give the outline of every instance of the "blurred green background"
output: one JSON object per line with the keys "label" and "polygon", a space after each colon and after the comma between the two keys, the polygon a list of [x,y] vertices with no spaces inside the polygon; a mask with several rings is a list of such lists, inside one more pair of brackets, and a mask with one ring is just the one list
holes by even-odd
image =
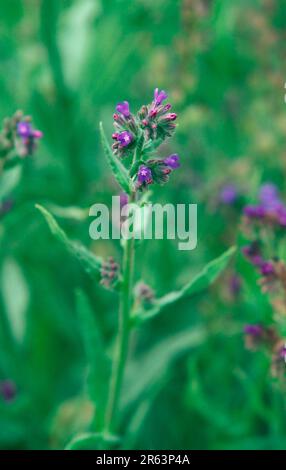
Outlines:
{"label": "blurred green background", "polygon": [[[78,432],[88,430],[93,410],[86,392],[87,359],[84,349],[76,297],[76,290],[82,290],[99,323],[109,348],[114,335],[117,316],[117,297],[97,286],[52,236],[34,204],[39,203],[50,209],[71,238],[79,239],[98,255],[120,257],[120,244],[109,241],[91,242],[88,233],[88,208],[95,202],[109,203],[119,189],[108,169],[99,140],[98,124],[101,119],[107,132],[112,133],[112,116],[117,101],[128,100],[133,111],[151,101],[155,86],[166,90],[179,117],[177,133],[164,152],[179,152],[183,164],[167,185],[154,190],[154,199],[160,202],[198,203],[198,248],[190,252],[178,251],[176,241],[144,241],[137,251],[136,280],[143,279],[160,295],[181,286],[205,264],[236,242],[243,202],[253,200],[261,181],[274,181],[283,193],[285,176],[285,139],[286,119],[284,98],[286,17],[284,0],[135,0],[2,0],[0,27],[0,118],[13,114],[17,108],[32,115],[35,125],[45,133],[35,156],[25,164],[21,173],[13,169],[0,185],[0,196],[13,199],[13,209],[0,219],[0,380],[13,380],[16,388],[16,397],[8,402],[0,397],[0,449],[61,449]],[[184,300],[174,309],[169,309],[134,335],[132,347],[132,359],[123,392],[124,412],[122,447],[138,449],[277,449],[286,447],[285,393],[269,374],[269,358],[262,352],[251,353],[245,350],[242,332],[244,323],[259,321],[270,307],[257,287],[242,284],[241,291],[233,293],[230,284],[238,269],[234,262],[210,291],[192,301]],[[236,185],[239,201],[233,205],[222,204],[219,191],[227,184]]]}

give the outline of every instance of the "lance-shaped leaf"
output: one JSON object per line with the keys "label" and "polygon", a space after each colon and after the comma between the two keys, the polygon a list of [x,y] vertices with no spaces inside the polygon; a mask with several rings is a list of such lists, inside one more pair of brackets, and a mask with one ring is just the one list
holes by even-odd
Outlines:
{"label": "lance-shaped leaf", "polygon": [[130,193],[131,186],[131,182],[126,169],[116,155],[112,151],[109,144],[104,131],[102,123],[100,123],[100,132],[102,144],[108,163],[112,171],[114,176],[121,187],[126,193]]}
{"label": "lance-shaped leaf", "polygon": [[89,395],[95,406],[94,426],[96,430],[103,429],[105,408],[108,391],[109,380],[111,365],[110,360],[106,353],[106,347],[96,316],[92,310],[87,298],[83,292],[77,292],[77,307],[83,341],[85,347],[86,357],[88,365],[88,374],[87,383]]}
{"label": "lance-shaped leaf", "polygon": [[67,235],[59,225],[51,213],[46,209],[40,205],[36,205],[36,208],[41,212],[45,219],[52,233],[64,246],[71,255],[80,261],[84,268],[90,275],[94,276],[99,279],[102,263],[102,259],[96,256],[88,250],[83,245],[78,242],[69,239]]}
{"label": "lance-shaped leaf", "polygon": [[232,247],[220,256],[206,265],[201,272],[197,274],[194,278],[179,290],[171,292],[156,300],[154,307],[145,312],[141,312],[134,317],[135,323],[152,318],[161,312],[163,308],[173,304],[181,299],[185,297],[190,297],[200,293],[211,285],[226,267],[236,248]]}

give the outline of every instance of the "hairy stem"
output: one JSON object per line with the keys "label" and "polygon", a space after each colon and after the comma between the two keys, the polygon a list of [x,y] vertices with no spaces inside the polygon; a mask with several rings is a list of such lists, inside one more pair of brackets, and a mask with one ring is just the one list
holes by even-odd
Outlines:
{"label": "hairy stem", "polygon": [[[119,325],[114,360],[112,370],[110,386],[106,412],[105,421],[105,432],[108,433],[112,432],[115,425],[116,416],[118,407],[127,358],[129,345],[130,329],[130,321],[131,299],[133,280],[134,258],[134,238],[130,238],[125,241],[123,257],[123,277],[120,295],[119,312]],[[130,197],[130,203],[135,202],[135,193],[132,193]]]}

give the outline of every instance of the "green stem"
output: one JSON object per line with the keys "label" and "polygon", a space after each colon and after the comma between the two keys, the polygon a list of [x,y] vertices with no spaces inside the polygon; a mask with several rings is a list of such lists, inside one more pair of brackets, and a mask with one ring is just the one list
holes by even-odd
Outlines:
{"label": "green stem", "polygon": [[[134,259],[134,238],[130,238],[125,241],[123,257],[123,277],[120,295],[119,314],[119,325],[114,360],[112,370],[109,393],[107,404],[105,420],[105,426],[104,430],[106,434],[111,433],[115,425],[115,421],[118,407],[127,358],[128,354],[130,333],[130,315],[133,279]],[[135,199],[135,193],[132,193],[130,197],[130,203],[134,203]]]}

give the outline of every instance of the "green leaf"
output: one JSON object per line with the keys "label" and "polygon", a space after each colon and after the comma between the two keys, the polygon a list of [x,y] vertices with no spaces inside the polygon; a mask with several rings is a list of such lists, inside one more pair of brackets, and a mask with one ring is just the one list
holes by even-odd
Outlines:
{"label": "green leaf", "polygon": [[64,246],[71,255],[80,261],[84,268],[90,275],[95,275],[98,279],[99,277],[102,264],[102,259],[96,256],[88,250],[83,245],[78,242],[70,240],[62,229],[58,224],[53,215],[42,206],[37,204],[36,207],[43,215],[52,233]]}
{"label": "green leaf", "polygon": [[12,192],[19,182],[21,177],[22,171],[22,167],[18,166],[4,172],[1,176],[0,181],[0,200],[4,199],[6,197]]}
{"label": "green leaf", "polygon": [[26,324],[26,316],[29,300],[29,289],[25,278],[19,266],[13,258],[7,258],[4,263],[1,276],[3,301],[12,333],[16,341],[22,342],[25,334]]}
{"label": "green leaf", "polygon": [[74,438],[66,445],[65,450],[97,450],[98,448],[98,434],[96,433],[84,433],[79,435]]}
{"label": "green leaf", "polygon": [[83,433],[76,436],[69,442],[65,448],[65,450],[107,450],[115,444],[119,442],[118,436],[109,435],[101,433]]}
{"label": "green leaf", "polygon": [[143,395],[150,392],[154,386],[156,387],[159,381],[163,381],[169,368],[179,356],[200,345],[206,340],[206,332],[200,327],[191,326],[189,330],[181,332],[163,339],[144,356],[130,362],[125,383],[125,389],[123,393],[123,406],[128,407],[134,405],[140,401]]}
{"label": "green leaf", "polygon": [[131,182],[129,178],[128,173],[126,169],[122,164],[119,159],[115,156],[111,149],[105,134],[102,123],[100,123],[100,132],[102,144],[107,160],[112,171],[114,176],[121,187],[125,192],[129,194],[131,189]]}
{"label": "green leaf", "polygon": [[226,267],[229,261],[236,249],[236,247],[232,247],[220,256],[206,265],[200,273],[196,275],[193,279],[178,291],[173,291],[158,299],[157,300],[153,308],[145,312],[141,312],[134,317],[135,322],[142,321],[152,318],[160,313],[163,308],[173,304],[181,299],[185,297],[191,297],[201,292],[210,286],[217,278]]}
{"label": "green leaf", "polygon": [[83,292],[77,292],[77,308],[80,319],[80,323],[87,359],[87,363],[89,364],[88,383],[88,389],[90,397],[95,405],[95,423],[96,429],[102,429],[104,418],[105,407],[108,388],[111,365],[110,361],[105,352],[106,348],[97,321],[96,317],[90,306],[89,302]]}

